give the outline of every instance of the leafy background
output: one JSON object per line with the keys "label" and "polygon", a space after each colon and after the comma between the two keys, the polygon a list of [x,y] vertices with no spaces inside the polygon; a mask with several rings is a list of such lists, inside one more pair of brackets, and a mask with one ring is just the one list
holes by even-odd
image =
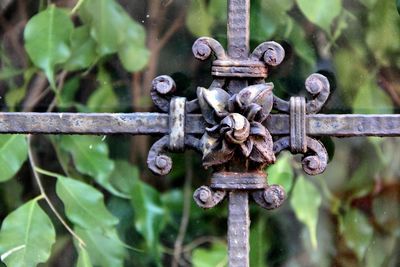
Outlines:
{"label": "leafy background", "polygon": [[[198,155],[190,152],[174,156],[175,165],[172,173],[162,178],[151,176],[144,163],[150,145],[154,140],[150,137],[110,136],[37,136],[5,135],[0,137],[0,215],[2,222],[0,233],[0,260],[8,266],[92,266],[107,267],[130,266],[226,266],[226,204],[205,212],[194,206],[191,195],[195,188],[206,183],[209,174],[199,169],[201,163]],[[2,111],[120,112],[153,111],[149,95],[151,80],[159,74],[171,74],[177,82],[180,94],[193,99],[196,86],[206,86],[210,83],[209,64],[196,62],[191,54],[191,45],[198,36],[210,35],[225,43],[226,1],[218,0],[78,0],[1,0],[0,5],[0,90]],[[322,139],[329,151],[331,160],[325,173],[316,177],[305,177],[296,158],[284,152],[276,164],[268,168],[269,182],[282,184],[288,192],[288,201],[278,210],[269,213],[252,205],[251,266],[350,266],[400,266],[400,144],[396,138],[368,138]],[[270,80],[275,83],[275,93],[285,98],[304,93],[304,80],[309,74],[318,71],[328,76],[332,85],[332,95],[323,113],[397,113],[400,105],[400,38],[399,0],[252,0],[251,33],[251,47],[267,40],[277,40],[286,48],[287,56],[282,66],[272,70]]]}

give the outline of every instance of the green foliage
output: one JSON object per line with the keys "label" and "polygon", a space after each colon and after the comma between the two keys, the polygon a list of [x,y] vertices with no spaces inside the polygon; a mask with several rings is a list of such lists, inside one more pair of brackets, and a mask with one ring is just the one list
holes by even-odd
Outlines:
{"label": "green foliage", "polygon": [[34,267],[39,263],[46,262],[50,255],[52,246],[55,242],[55,230],[51,221],[47,215],[38,204],[39,197],[26,203],[8,215],[3,222],[0,233],[0,248],[1,260],[7,264],[7,266],[20,267]]}
{"label": "green foliage", "polygon": [[306,180],[303,176],[299,176],[294,187],[290,203],[295,213],[297,218],[307,226],[309,232],[312,245],[315,248],[317,248],[317,225],[319,210],[322,200],[322,198],[317,188],[310,181]]}
{"label": "green foliage", "polygon": [[313,1],[303,0],[297,0],[297,3],[300,9],[303,13],[310,21],[323,29],[328,33],[332,32],[330,29],[333,21],[340,13],[342,9],[342,0],[332,0],[328,1],[320,0]]}
{"label": "green foliage", "polygon": [[294,176],[293,170],[291,164],[291,156],[287,153],[282,153],[284,154],[280,156],[275,164],[270,166],[267,170],[268,178],[268,182],[271,184],[277,184],[282,185],[286,192],[290,192],[292,188]]}
{"label": "green foliage", "polygon": [[342,222],[342,233],[346,238],[346,242],[349,247],[354,250],[357,256],[360,261],[363,259],[369,245],[371,241],[373,233],[373,229],[366,217],[363,213],[354,209],[350,209],[345,215]]}
{"label": "green foliage", "polygon": [[214,243],[210,249],[205,249],[199,248],[194,250],[193,253],[192,259],[193,265],[195,267],[223,267],[227,266],[227,253],[226,255],[227,248],[225,244],[219,243]]}
{"label": "green foliage", "polygon": [[[189,220],[182,242],[181,261],[194,266],[227,266],[226,243],[221,241],[226,229],[226,207],[221,206],[209,211],[200,210],[182,189],[193,172],[192,190],[205,183],[208,175],[199,170],[200,159],[196,157],[192,166],[177,156],[172,174],[162,180],[149,176],[141,162],[146,158],[140,147],[129,147],[129,137],[108,137],[68,136],[45,138],[38,137],[28,148],[25,135],[0,135],[0,212],[4,220],[0,235],[0,253],[7,266],[32,266],[48,261],[47,266],[57,265],[59,256],[74,242],[75,251],[69,266],[87,267],[150,266],[171,265],[173,249],[183,221]],[[17,49],[8,54],[18,38],[10,33],[20,30],[8,30],[22,13],[7,14],[22,5],[15,5],[4,17],[4,22],[10,19],[0,47],[0,85],[7,111],[31,110],[43,112],[54,96],[54,110],[65,112],[131,112],[128,106],[148,98],[149,81],[147,76],[152,71],[169,74],[178,69],[195,81],[177,90],[187,89],[189,99],[193,94],[193,87],[210,81],[209,69],[194,63],[190,48],[195,36],[211,36],[226,44],[226,0],[192,0],[187,3],[162,1],[156,17],[149,11],[149,1],[81,0],[71,10],[46,4],[46,1],[31,0],[27,16],[32,16],[25,29],[22,47],[26,48],[28,58]],[[300,165],[287,153],[282,153],[276,164],[267,168],[268,183],[282,185],[287,193],[288,201],[280,210],[267,214],[256,206],[251,211],[251,266],[362,266],[373,267],[396,266],[400,226],[398,193],[400,172],[399,145],[394,139],[370,139],[334,140],[335,155],[324,174],[313,180],[301,176]],[[320,71],[331,74],[332,94],[323,113],[393,113],[398,110],[400,89],[399,70],[400,66],[398,37],[400,33],[399,1],[379,0],[251,0],[251,49],[263,41],[274,40],[284,44],[287,53],[285,63],[278,68],[272,68],[268,80],[275,82],[275,93],[284,98],[304,94],[304,80],[311,72]],[[44,189],[63,219],[63,223],[48,209],[41,209],[37,202],[40,197],[25,204],[25,200],[40,193],[31,174],[32,169],[55,178],[42,177]],[[56,174],[25,164],[29,148],[40,166],[61,174]],[[149,60],[150,52],[145,46],[146,40],[150,45],[154,58],[148,71],[143,71]],[[173,33],[165,48],[151,42],[163,43],[163,36]],[[42,71],[56,90],[48,92]],[[189,211],[183,212],[183,204],[192,201]],[[173,21],[182,17],[187,20],[182,25]],[[64,224],[69,224],[76,234],[65,230]],[[133,158],[136,165],[127,162]],[[146,30],[151,38],[146,39]]]}
{"label": "green foliage", "polygon": [[102,137],[84,136],[60,136],[60,148],[71,154],[76,169],[81,173],[91,176],[95,181],[114,194],[118,194],[118,193],[109,182],[110,175],[114,169],[114,162],[108,157],[108,147],[106,143],[102,141]]}
{"label": "green foliage", "polygon": [[48,9],[36,15],[30,20],[25,28],[24,35],[26,51],[35,65],[44,71],[54,90],[56,87],[54,75],[55,73],[55,67],[59,64],[65,63],[71,55],[71,51],[68,43],[70,35],[73,29],[73,25],[67,14],[64,10],[57,8],[52,4]]}
{"label": "green foliage", "polygon": [[21,168],[22,164],[26,161],[28,153],[26,138],[24,135],[1,135],[0,138],[0,182],[6,181],[12,178],[17,172]]}
{"label": "green foliage", "polygon": [[[117,234],[114,230],[94,229],[83,229],[76,226],[75,230],[78,235],[83,239],[86,245],[86,249],[90,257],[91,262],[94,266],[105,267],[122,267],[124,258],[126,254],[125,246],[119,238]],[[87,258],[85,261],[88,262]]]}
{"label": "green foliage", "polygon": [[94,229],[98,228],[105,229],[112,227],[118,224],[118,220],[105,208],[103,194],[94,188],[84,183],[67,177],[57,176],[56,192],[62,201],[65,207],[65,213],[70,221],[82,228],[89,229]]}

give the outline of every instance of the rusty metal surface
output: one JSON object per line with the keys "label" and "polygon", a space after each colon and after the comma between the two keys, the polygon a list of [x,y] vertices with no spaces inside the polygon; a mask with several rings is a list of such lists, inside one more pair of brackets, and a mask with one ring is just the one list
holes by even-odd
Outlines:
{"label": "rusty metal surface", "polygon": [[[108,113],[24,113],[0,113],[0,133],[21,133],[44,134],[93,134],[97,135],[118,134],[166,134],[170,132],[169,123],[169,115],[161,113],[116,113],[112,114]],[[205,128],[202,116],[193,114],[186,117],[185,130],[186,134],[199,134],[203,133]]]}
{"label": "rusty metal surface", "polygon": [[324,171],[328,162],[328,155],[324,145],[317,139],[323,136],[341,137],[364,136],[400,136],[400,115],[386,115],[318,114],[328,99],[330,92],[330,85],[327,78],[317,73],[312,74],[306,79],[304,86],[310,97],[293,97],[288,101],[273,95],[274,84],[265,82],[269,67],[278,65],[284,60],[285,52],[281,45],[272,41],[262,43],[250,53],[249,42],[250,0],[228,0],[227,51],[217,40],[207,37],[200,38],[193,44],[192,51],[196,59],[203,60],[213,58],[211,73],[214,79],[208,88],[198,86],[196,99],[192,100],[176,96],[177,88],[173,79],[165,75],[155,78],[152,83],[151,99],[161,113],[120,113],[116,114],[98,113],[0,113],[0,133],[65,134],[93,134],[97,135],[120,134],[147,134],[160,135],[160,139],[153,144],[148,154],[147,165],[154,174],[167,175],[172,169],[172,160],[168,153],[192,149],[202,153],[204,167],[213,169],[210,186],[200,186],[194,193],[193,197],[198,206],[205,209],[212,208],[228,197],[228,241],[229,267],[249,267],[249,231],[250,223],[248,202],[250,197],[261,207],[268,210],[280,207],[286,198],[286,193],[280,185],[270,185],[264,167],[274,163],[278,154],[284,150],[303,155],[302,162],[303,170],[310,175],[317,175]]}
{"label": "rusty metal surface", "polygon": [[[0,133],[41,134],[93,134],[97,135],[120,134],[131,134],[135,135],[146,134],[166,134],[170,132],[169,123],[169,115],[161,113],[47,113],[0,112]],[[308,136],[356,137],[359,136],[380,136],[385,137],[396,136],[400,136],[400,115],[368,115],[346,114],[312,114],[306,116],[306,132]],[[272,114],[267,118],[263,124],[273,136],[281,136],[290,134],[290,120],[289,115],[283,114]],[[205,134],[206,123],[201,114],[187,114],[185,122],[185,134]]]}

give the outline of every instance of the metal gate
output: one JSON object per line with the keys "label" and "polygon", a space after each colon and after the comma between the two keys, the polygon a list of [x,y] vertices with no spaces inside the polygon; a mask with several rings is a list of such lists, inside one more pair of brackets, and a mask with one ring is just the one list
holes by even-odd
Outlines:
{"label": "metal gate", "polygon": [[95,135],[122,134],[164,134],[149,150],[147,162],[151,171],[160,175],[168,174],[172,167],[172,161],[166,152],[181,152],[186,149],[193,149],[201,152],[204,167],[213,169],[211,183],[198,188],[194,194],[194,199],[199,206],[206,209],[211,208],[227,198],[229,207],[228,224],[228,250],[230,267],[240,267],[249,266],[249,198],[253,199],[259,206],[268,210],[278,208],[285,199],[285,193],[281,185],[270,185],[263,168],[275,162],[277,154],[288,149],[291,153],[304,155],[302,161],[303,170],[310,175],[317,175],[324,171],[328,162],[326,147],[316,138],[326,136],[340,137],[363,136],[400,136],[400,115],[318,114],[330,95],[330,85],[327,78],[317,73],[309,76],[305,82],[305,87],[312,98],[309,102],[305,97],[291,97],[287,102],[273,94],[273,83],[265,83],[269,68],[277,66],[284,60],[285,52],[281,45],[273,41],[260,44],[254,51],[249,51],[250,0],[228,0],[228,20],[227,27],[228,45],[226,51],[216,39],[206,37],[200,38],[193,45],[194,56],[201,61],[214,57],[211,70],[213,81],[208,88],[198,87],[196,99],[190,101],[185,98],[173,95],[176,91],[175,82],[169,76],[161,76],[154,79],[151,94],[154,103],[162,113],[128,113],[124,114],[90,113],[0,113],[0,133],[59,134],[91,134]]}

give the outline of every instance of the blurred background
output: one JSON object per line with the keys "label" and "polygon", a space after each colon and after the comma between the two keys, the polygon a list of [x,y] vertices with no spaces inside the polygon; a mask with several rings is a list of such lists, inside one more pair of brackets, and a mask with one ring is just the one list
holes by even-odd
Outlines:
{"label": "blurred background", "polygon": [[[22,255],[33,265],[43,261],[39,266],[92,266],[107,267],[130,266],[226,266],[226,202],[211,210],[200,210],[192,200],[192,193],[197,187],[208,183],[209,173],[201,168],[201,156],[191,151],[181,155],[173,155],[174,165],[171,173],[165,177],[156,177],[147,170],[146,159],[150,145],[160,137],[126,136],[7,136],[0,136],[0,217],[3,222],[0,234],[0,252],[2,261],[9,266],[29,266],[21,263]],[[208,87],[212,80],[210,73],[211,62],[200,62],[194,59],[191,50],[192,43],[200,36],[212,36],[226,46],[226,0],[0,0],[0,111],[73,112],[125,112],[154,111],[150,97],[151,80],[159,74],[168,74],[176,80],[179,95],[194,99],[197,86]],[[267,169],[269,182],[284,185],[289,197],[280,209],[268,212],[253,204],[251,208],[251,266],[318,267],[395,267],[400,266],[400,143],[398,138],[323,138],[323,142],[329,151],[330,162],[324,174],[314,177],[305,176],[298,157],[282,152],[276,164]],[[304,81],[311,73],[318,72],[327,76],[331,84],[331,96],[321,113],[398,113],[400,105],[400,17],[397,9],[399,0],[251,0],[251,49],[264,41],[275,40],[284,46],[287,55],[283,64],[271,70],[268,80],[274,82],[276,95],[286,99],[293,95],[306,95]],[[34,241],[27,241],[24,247],[17,246],[22,233],[29,230]],[[24,220],[29,214],[35,218],[29,228]]]}

